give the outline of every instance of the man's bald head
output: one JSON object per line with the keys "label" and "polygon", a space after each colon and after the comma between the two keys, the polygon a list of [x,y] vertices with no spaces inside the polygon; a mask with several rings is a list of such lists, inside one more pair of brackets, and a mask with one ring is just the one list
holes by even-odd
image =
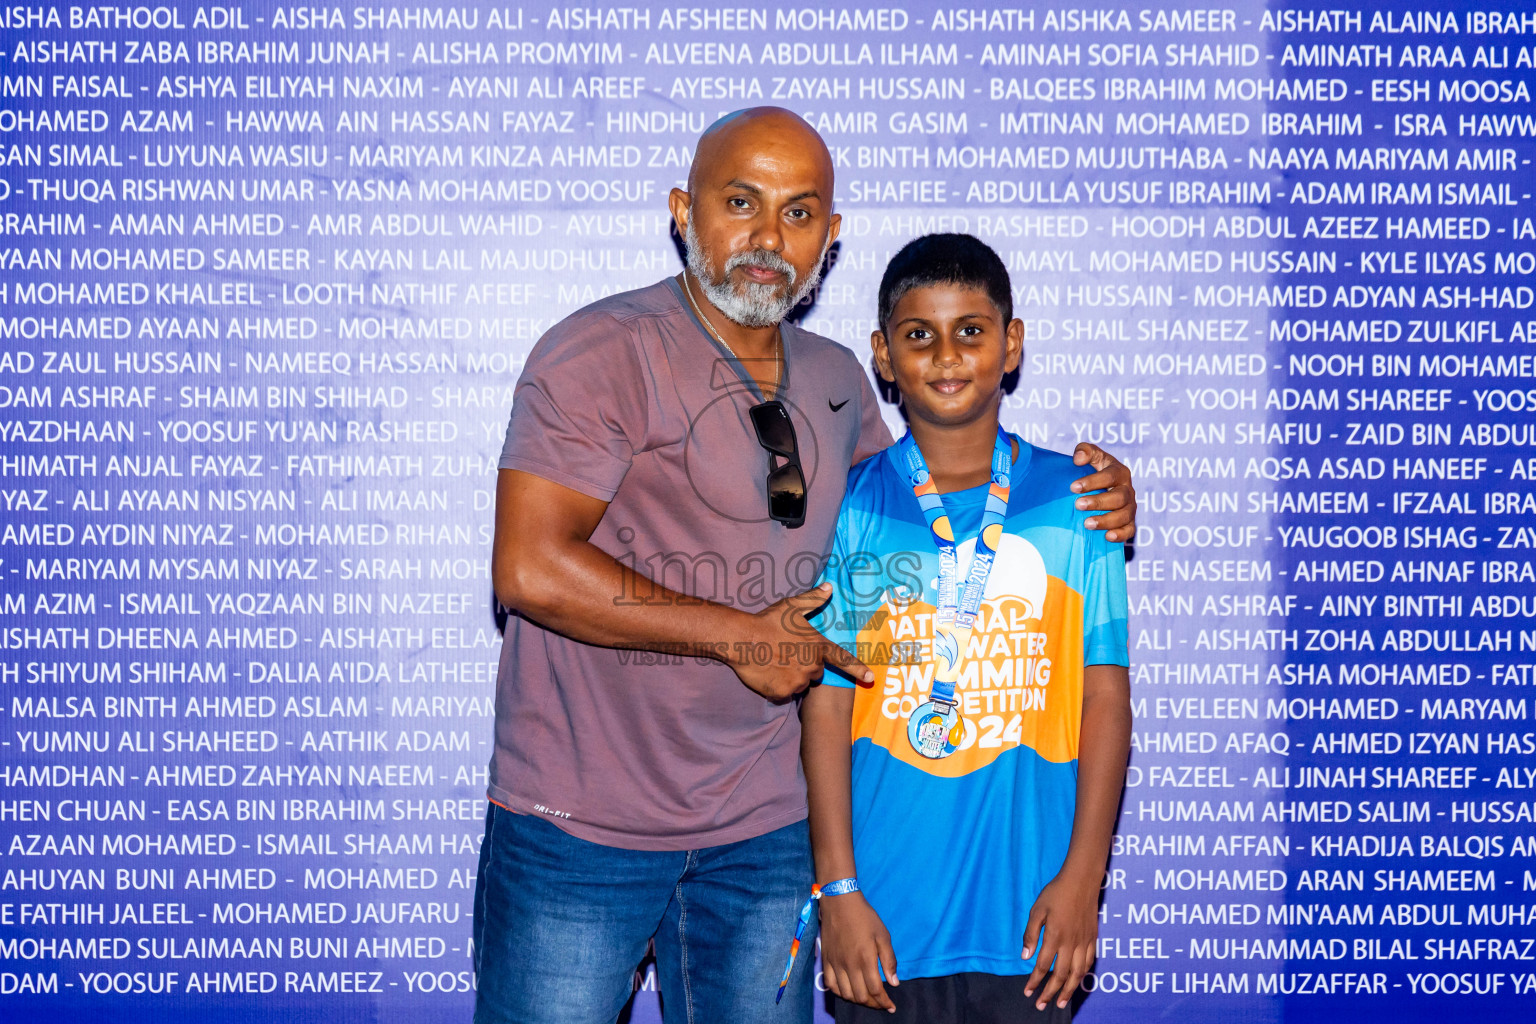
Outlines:
{"label": "man's bald head", "polygon": [[839,234],[840,217],[832,212],[834,179],[831,156],[819,135],[800,117],[782,108],[760,107],[736,112],[719,120],[702,135],[697,145],[686,191],[673,188],[668,203],[685,242],[688,272],[697,280],[709,301],[733,323],[755,329],[772,327],[817,283],[826,251]]}
{"label": "man's bald head", "polygon": [[699,182],[709,180],[726,165],[731,165],[759,152],[781,150],[792,152],[816,162],[816,172],[825,176],[825,201],[830,205],[834,177],[832,158],[823,139],[802,117],[784,108],[765,106],[736,111],[721,117],[704,131],[698,140],[688,178],[688,191],[695,192]]}

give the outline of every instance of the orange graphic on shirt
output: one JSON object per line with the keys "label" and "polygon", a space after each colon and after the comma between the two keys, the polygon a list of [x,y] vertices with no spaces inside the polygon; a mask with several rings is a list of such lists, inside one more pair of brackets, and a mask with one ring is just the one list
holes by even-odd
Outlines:
{"label": "orange graphic on shirt", "polygon": [[928,698],[934,674],[931,647],[934,606],[918,600],[903,605],[887,600],[857,633],[858,651],[877,676],[873,685],[856,690],[852,726],[852,739],[868,738],[901,760],[934,775],[957,778],[990,764],[1003,753],[1018,746],[1029,747],[1047,761],[1066,764],[1077,757],[1082,697],[1082,597],[1055,576],[1044,576],[1040,603],[1005,592],[984,600],[964,655],[956,691],[966,733],[959,749],[945,759],[928,759],[917,753],[908,741],[907,726],[911,712]]}

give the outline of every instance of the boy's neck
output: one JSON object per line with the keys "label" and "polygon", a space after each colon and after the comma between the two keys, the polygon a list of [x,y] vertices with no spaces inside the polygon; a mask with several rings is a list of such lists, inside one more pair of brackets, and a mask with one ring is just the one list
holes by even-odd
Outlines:
{"label": "boy's neck", "polygon": [[[999,424],[995,409],[993,415],[979,417],[973,422],[956,425],[940,425],[913,418],[909,424],[912,435],[923,455],[938,492],[942,494],[968,489],[988,483],[991,477],[991,466]],[[1016,444],[1012,456],[1016,460],[1018,454]]]}

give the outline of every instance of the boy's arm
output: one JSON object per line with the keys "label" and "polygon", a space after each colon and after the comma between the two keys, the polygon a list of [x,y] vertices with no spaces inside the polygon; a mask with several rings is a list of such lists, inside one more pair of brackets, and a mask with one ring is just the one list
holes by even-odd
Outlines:
{"label": "boy's arm", "polygon": [[1132,721],[1128,668],[1116,665],[1090,665],[1085,668],[1075,813],[1069,848],[1060,872],[1042,891],[1032,909],[1025,932],[1023,956],[1027,958],[1038,945],[1037,963],[1024,988],[1029,997],[1046,981],[1036,1001],[1042,1011],[1054,997],[1063,1008],[1095,961],[1098,917],[1098,898],[1112,839],[1128,761]]}
{"label": "boy's arm", "polygon": [[[821,883],[856,876],[851,830],[851,719],[855,690],[842,686],[825,684],[811,688],[802,702],[802,759],[806,778],[815,876]],[[822,963],[826,985],[835,995],[852,1002],[894,1012],[894,1006],[881,981],[881,963],[892,986],[897,985],[896,964],[887,929],[860,891],[837,896],[823,896],[820,901]]]}

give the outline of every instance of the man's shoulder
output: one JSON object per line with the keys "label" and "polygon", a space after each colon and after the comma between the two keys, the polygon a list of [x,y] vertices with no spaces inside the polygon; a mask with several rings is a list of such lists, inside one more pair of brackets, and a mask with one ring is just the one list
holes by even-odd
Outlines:
{"label": "man's shoulder", "polygon": [[570,313],[547,329],[534,346],[528,357],[529,364],[538,365],[578,358],[589,360],[626,356],[642,323],[649,319],[660,319],[677,313],[676,304],[670,293],[667,280],[646,287],[610,295]]}
{"label": "man's shoulder", "polygon": [[608,295],[572,312],[551,328],[552,332],[562,328],[579,329],[597,322],[632,324],[643,319],[676,315],[680,310],[672,288],[667,278],[651,285]]}
{"label": "man's shoulder", "polygon": [[794,333],[790,342],[794,348],[793,358],[803,363],[810,363],[835,372],[863,372],[858,356],[846,346],[832,339],[815,333],[795,324],[789,324]]}
{"label": "man's shoulder", "polygon": [[664,278],[648,286],[608,295],[575,312],[571,316],[592,315],[608,316],[621,321],[627,321],[652,316],[676,315],[681,311],[671,279]]}

